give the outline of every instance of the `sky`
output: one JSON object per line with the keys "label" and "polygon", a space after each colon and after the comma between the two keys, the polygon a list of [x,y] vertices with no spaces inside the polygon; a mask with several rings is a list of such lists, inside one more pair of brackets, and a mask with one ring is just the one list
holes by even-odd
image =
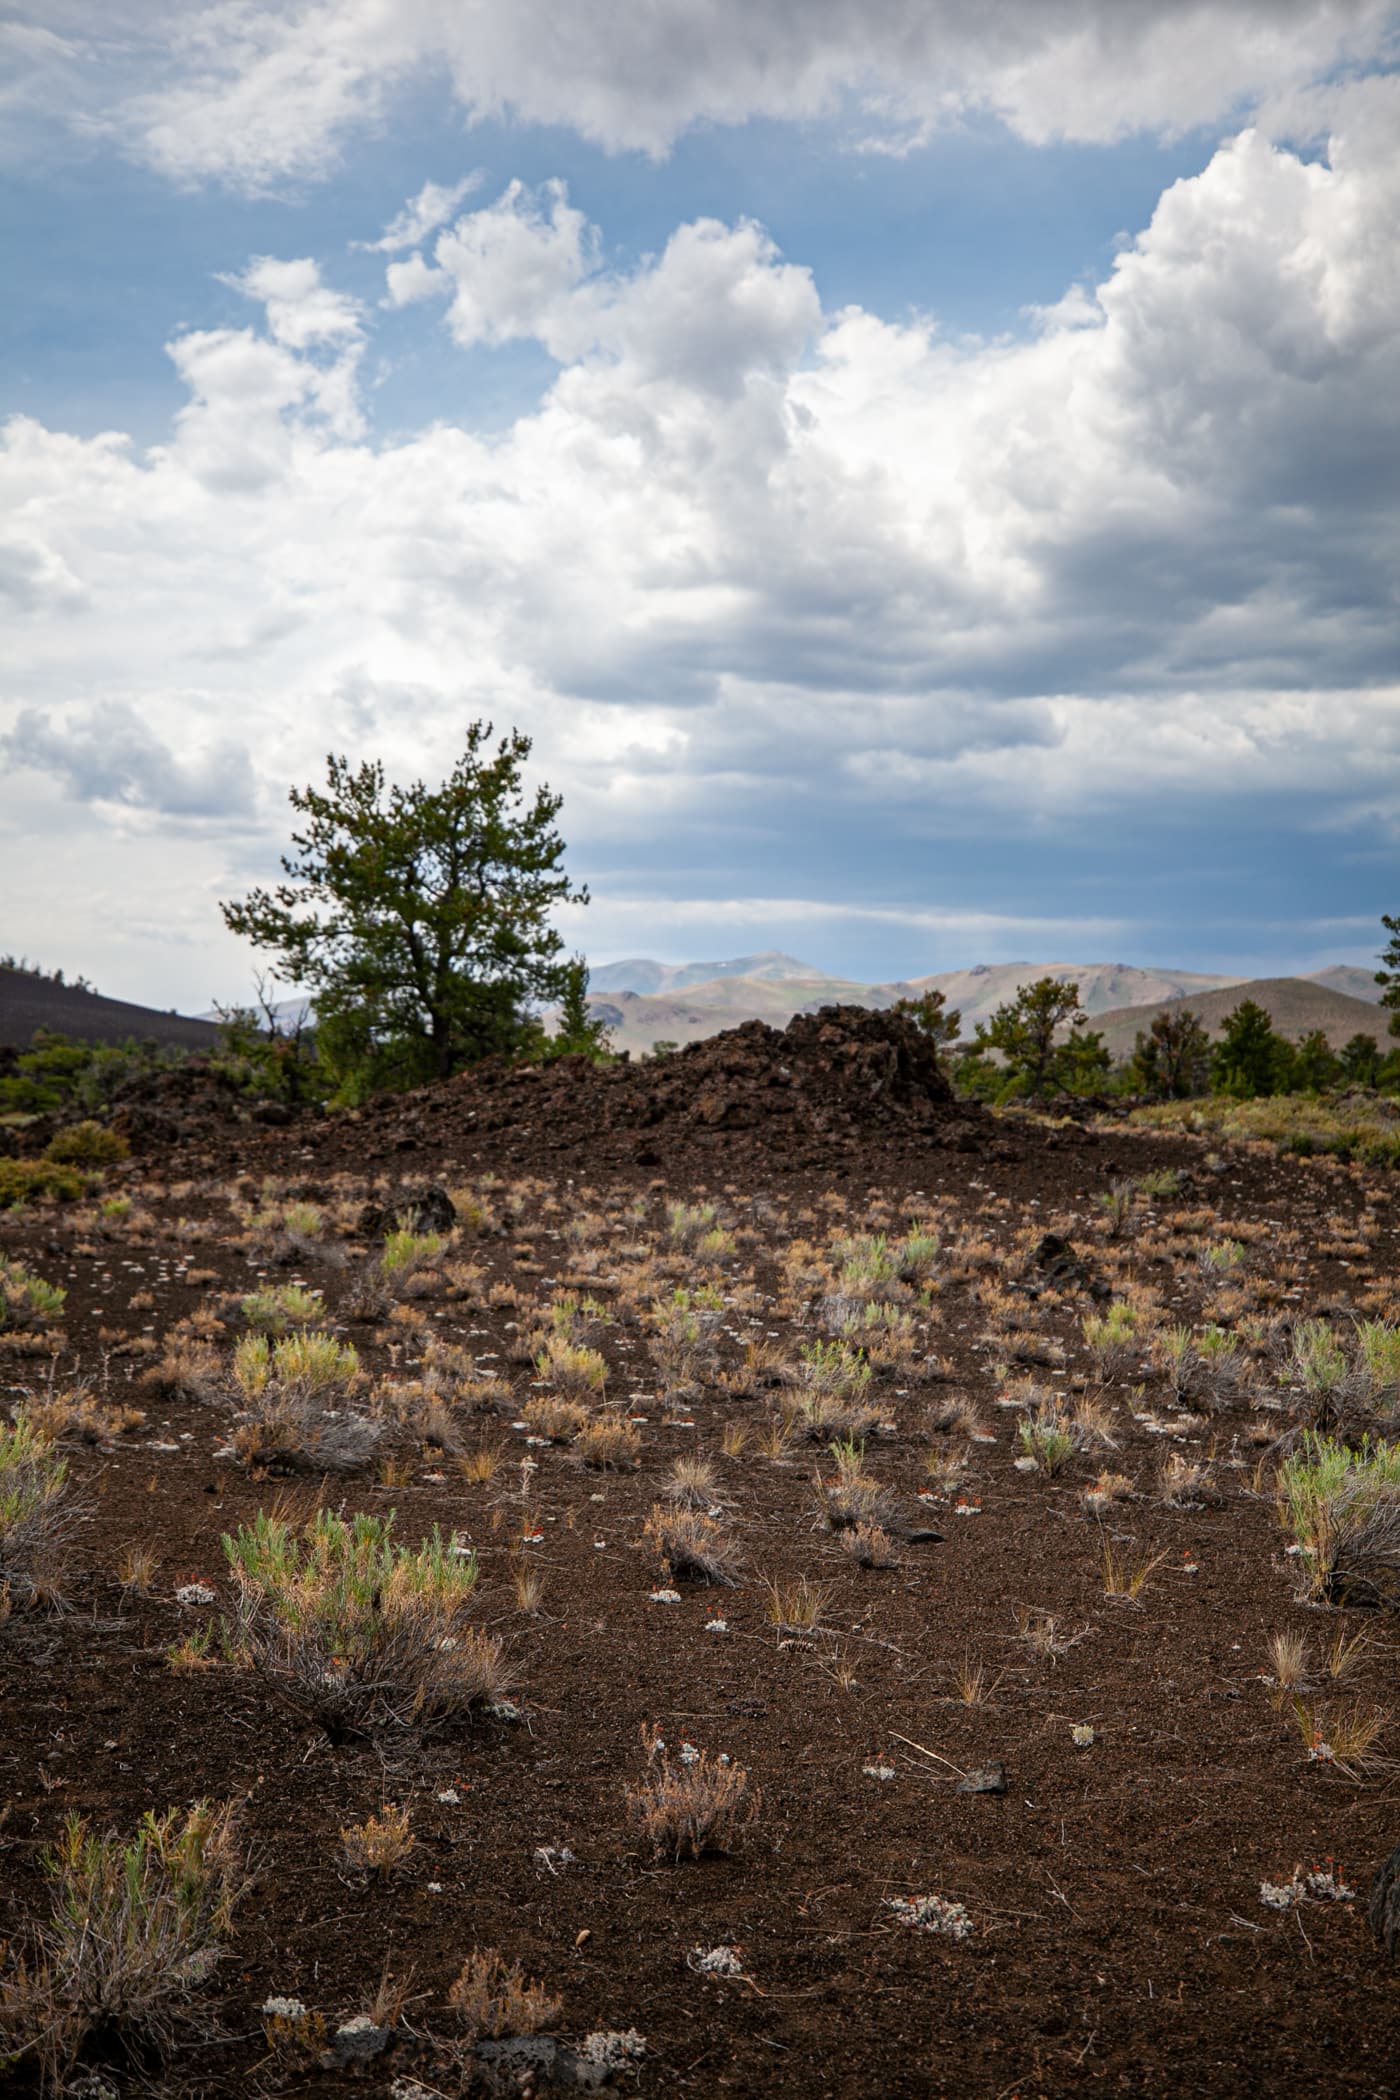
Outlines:
{"label": "sky", "polygon": [[1400,8],[1366,0],[627,0],[563,9],[556,0],[25,0],[0,8],[0,634],[0,945],[140,1002],[192,1011],[248,997],[260,959],[224,929],[218,903],[276,878],[292,823],[287,788],[323,779],[327,753],[382,759],[391,779],[443,778],[478,717],[532,737],[531,775],[560,792],[569,871],[593,896],[560,925],[592,959],[722,957],[773,946],[870,981],[1010,959],[1120,961],[1251,974],[1373,958],[1400,889]]}

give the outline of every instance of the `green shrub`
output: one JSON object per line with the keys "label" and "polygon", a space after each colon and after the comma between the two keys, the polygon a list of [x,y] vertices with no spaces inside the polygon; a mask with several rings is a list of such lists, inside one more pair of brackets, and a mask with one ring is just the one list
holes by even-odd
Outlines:
{"label": "green shrub", "polygon": [[384,1423],[341,1405],[360,1376],[359,1356],[352,1345],[339,1343],[331,1334],[303,1330],[270,1340],[261,1332],[244,1335],[235,1350],[232,1373],[244,1414],[232,1437],[233,1450],[244,1464],[265,1471],[352,1471],[369,1461],[384,1434]]}
{"label": "green shrub", "polygon": [[22,1414],[12,1426],[0,1427],[0,1597],[8,1603],[26,1605],[59,1601],[63,1568],[77,1516],[68,1497],[66,1462]]}
{"label": "green shrub", "polygon": [[65,2082],[89,2039],[117,2040],[134,2061],[148,2054],[169,2058],[179,2042],[213,2039],[219,2024],[193,1997],[218,1963],[234,1908],[247,1887],[231,1804],[217,1808],[202,1800],[186,1811],[147,1812],[129,1843],[115,1833],[95,1836],[82,1818],[70,1815],[58,1844],[44,1861],[53,1883],[52,1920],[38,1932],[33,1965],[22,1965],[0,1984],[0,2029],[20,2055],[37,2056],[48,2090]]}
{"label": "green shrub", "polygon": [[44,1159],[16,1159],[0,1158],[0,1211],[51,1198],[58,1201],[75,1201],[88,1191],[88,1179],[73,1167]]}
{"label": "green shrub", "polygon": [[86,1119],[59,1132],[46,1149],[45,1157],[60,1164],[95,1167],[118,1163],[129,1158],[130,1147],[123,1136],[92,1119]]}
{"label": "green shrub", "polygon": [[325,1306],[320,1294],[299,1285],[287,1284],[263,1287],[245,1295],[240,1303],[243,1316],[251,1327],[273,1333],[284,1333],[290,1326],[308,1326],[325,1316]]}
{"label": "green shrub", "polygon": [[1296,1543],[1307,1592],[1314,1599],[1340,1605],[1400,1605],[1400,1446],[1363,1438],[1355,1448],[1327,1435],[1309,1431],[1278,1470],[1278,1517]]}
{"label": "green shrub", "polygon": [[460,1555],[435,1531],[415,1549],[393,1542],[394,1514],[345,1518],[323,1508],[298,1532],[282,1517],[263,1512],[222,1543],[239,1592],[237,1645],[253,1666],[293,1708],[319,1723],[333,1739],[391,1729],[425,1730],[449,1724],[502,1697],[508,1685],[502,1643],[466,1621],[466,1610],[478,1576],[475,1554]]}
{"label": "green shrub", "polygon": [[67,1294],[65,1289],[31,1273],[19,1262],[0,1256],[0,1326],[34,1327],[60,1318]]}

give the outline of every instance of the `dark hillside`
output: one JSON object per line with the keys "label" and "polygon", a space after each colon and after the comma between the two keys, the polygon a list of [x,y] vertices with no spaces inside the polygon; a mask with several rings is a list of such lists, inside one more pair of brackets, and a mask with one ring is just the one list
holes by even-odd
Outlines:
{"label": "dark hillside", "polygon": [[112,999],[68,985],[59,985],[23,971],[0,969],[0,1045],[26,1049],[39,1028],[87,1042],[120,1043],[133,1039],[196,1050],[211,1047],[218,1039],[215,1024]]}

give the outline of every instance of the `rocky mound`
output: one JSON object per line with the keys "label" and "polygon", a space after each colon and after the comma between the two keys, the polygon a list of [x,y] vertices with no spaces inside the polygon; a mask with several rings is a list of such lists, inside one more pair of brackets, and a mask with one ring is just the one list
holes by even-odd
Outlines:
{"label": "rocky mound", "polygon": [[[176,1070],[141,1075],[119,1090],[111,1120],[139,1159],[165,1155],[186,1172],[274,1169],[289,1140],[321,1170],[337,1167],[378,1168],[398,1162],[419,1172],[430,1160],[474,1157],[518,1164],[573,1149],[586,1161],[659,1165],[681,1150],[776,1154],[793,1164],[815,1163],[828,1154],[910,1137],[941,1145],[980,1150],[991,1128],[983,1110],[956,1101],[930,1042],[905,1015],[839,1005],[796,1017],[782,1031],[755,1020],[657,1059],[597,1066],[578,1056],[530,1067],[495,1060],[409,1094],[378,1097],[358,1110],[330,1114],[250,1102],[198,1057]],[[47,1124],[25,1133],[28,1150],[50,1133]]]}
{"label": "rocky mound", "polygon": [[755,1020],[657,1059],[598,1067],[579,1057],[527,1068],[492,1062],[413,1095],[373,1104],[359,1113],[372,1147],[459,1149],[492,1135],[530,1150],[598,1147],[612,1156],[625,1152],[642,1164],[658,1161],[679,1142],[787,1150],[816,1142],[927,1133],[956,1144],[981,1116],[956,1102],[930,1040],[904,1015],[839,1005],[796,1017],[781,1031]]}

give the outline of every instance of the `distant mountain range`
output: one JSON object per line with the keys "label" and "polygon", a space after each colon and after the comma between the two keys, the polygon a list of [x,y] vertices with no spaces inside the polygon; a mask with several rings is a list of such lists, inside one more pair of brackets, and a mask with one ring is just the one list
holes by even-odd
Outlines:
{"label": "distant mountain range", "polygon": [[[1389,1015],[1381,1009],[1372,970],[1340,964],[1304,977],[1248,979],[1109,963],[1028,962],[985,965],[897,981],[872,983],[826,975],[814,966],[777,950],[725,960],[674,965],[642,957],[604,965],[591,972],[589,1007],[611,1027],[613,1047],[646,1054],[658,1040],[687,1044],[754,1018],[782,1028],[794,1015],[838,1002],[880,1008],[935,988],[960,1012],[965,1036],[1026,984],[1046,975],[1077,982],[1082,1004],[1116,1057],[1131,1051],[1136,1034],[1164,1009],[1190,1007],[1213,1033],[1243,997],[1254,998],[1291,1040],[1320,1027],[1336,1049],[1356,1033],[1371,1033],[1387,1044]],[[0,969],[0,1045],[27,1046],[38,1027],[88,1040],[152,1039],[191,1048],[208,1047],[217,1039],[212,1017],[185,1017],[103,997],[12,970]],[[284,1026],[294,1026],[309,1002],[295,997],[278,1002],[276,1010]]]}
{"label": "distant mountain range", "polygon": [[1291,1038],[1321,1026],[1337,1047],[1358,1031],[1386,1035],[1386,1017],[1376,1012],[1379,993],[1372,971],[1356,966],[1337,965],[1306,978],[1248,980],[1221,974],[1141,968],[1123,963],[1027,962],[978,966],[904,980],[872,983],[828,976],[813,966],[776,950],[726,961],[668,965],[643,957],[598,967],[590,972],[590,1008],[611,1027],[614,1047],[644,1054],[658,1039],[685,1044],[756,1017],[781,1028],[795,1014],[838,1002],[881,1008],[936,988],[961,1015],[965,1036],[1026,985],[1045,975],[1078,983],[1082,1007],[1107,1030],[1115,1055],[1131,1049],[1135,1034],[1164,1006],[1187,1004],[1212,1028],[1245,996],[1256,998]]}

